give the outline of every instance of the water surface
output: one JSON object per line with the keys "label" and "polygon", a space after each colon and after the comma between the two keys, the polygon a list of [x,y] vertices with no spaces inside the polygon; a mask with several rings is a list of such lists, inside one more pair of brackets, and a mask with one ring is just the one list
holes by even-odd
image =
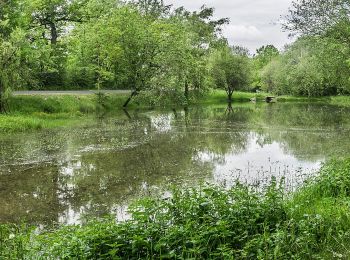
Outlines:
{"label": "water surface", "polygon": [[297,187],[308,175],[318,170],[323,162],[329,158],[342,156],[350,153],[350,109],[321,104],[234,104],[231,112],[225,106],[193,107],[188,109],[168,111],[136,111],[83,121],[80,126],[0,136],[0,223],[27,221],[33,224],[49,225],[53,223],[71,224],[80,222],[87,218],[104,216],[108,214],[123,215],[126,207],[132,200],[167,189],[169,185],[192,186],[204,181],[228,185],[232,185],[237,179],[256,185],[266,182],[273,176],[286,179],[287,188]]}

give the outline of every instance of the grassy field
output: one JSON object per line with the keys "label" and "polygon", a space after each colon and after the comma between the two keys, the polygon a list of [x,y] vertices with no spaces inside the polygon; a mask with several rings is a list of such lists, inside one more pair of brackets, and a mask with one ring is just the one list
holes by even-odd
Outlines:
{"label": "grassy field", "polygon": [[118,223],[112,219],[93,221],[83,226],[67,226],[38,234],[30,228],[7,225],[0,226],[0,259],[162,259],[334,259],[349,259],[350,255],[350,158],[329,162],[323,167],[318,176],[310,180],[294,194],[286,194],[282,184],[274,182],[259,191],[250,187],[239,184],[228,190],[222,187],[208,186],[184,190],[174,189],[170,199],[146,198],[139,201],[130,208],[133,217],[125,222]]}

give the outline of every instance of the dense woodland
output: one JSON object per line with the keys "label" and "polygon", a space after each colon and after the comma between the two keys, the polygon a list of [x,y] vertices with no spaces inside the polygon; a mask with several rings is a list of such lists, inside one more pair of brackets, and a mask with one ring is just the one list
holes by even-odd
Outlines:
{"label": "dense woodland", "polygon": [[181,7],[165,6],[161,0],[140,0],[134,1],[96,0],[0,0],[0,110],[5,111],[5,101],[12,89],[128,89],[133,90],[132,96],[142,96],[156,103],[165,98],[181,102],[188,102],[189,94],[195,90],[201,92],[214,88],[224,88],[231,99],[233,91],[240,90],[254,91],[258,89],[276,94],[283,94],[309,96],[320,96],[344,94],[350,94],[350,44],[350,3],[346,0],[320,0],[296,1],[290,9],[283,27],[297,37],[296,41],[281,51],[270,45],[260,47],[254,55],[243,47],[231,46],[221,33],[224,25],[230,22],[227,18],[214,19],[214,9],[206,6],[195,12],[190,12]]}

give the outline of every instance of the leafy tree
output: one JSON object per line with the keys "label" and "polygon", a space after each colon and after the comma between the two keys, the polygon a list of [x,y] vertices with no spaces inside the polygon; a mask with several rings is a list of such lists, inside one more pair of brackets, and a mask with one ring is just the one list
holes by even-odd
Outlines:
{"label": "leafy tree", "polygon": [[130,4],[113,5],[103,15],[94,17],[88,22],[76,26],[68,40],[69,51],[68,64],[68,77],[73,84],[88,86],[91,81],[102,87],[108,87],[133,89],[132,94],[125,104],[125,107],[135,96],[144,95],[148,90],[147,99],[157,102],[170,98],[183,103],[184,99],[188,101],[190,88],[195,89],[202,89],[208,76],[206,65],[211,47],[217,41],[219,29],[226,20],[213,20],[213,9],[203,7],[200,12],[187,12],[183,8],[172,11],[160,1],[137,1]]}
{"label": "leafy tree", "polygon": [[7,102],[8,96],[11,90],[15,87],[20,87],[21,85],[25,85],[31,76],[30,71],[26,63],[25,50],[28,46],[26,41],[24,32],[19,29],[15,30],[7,37],[5,39],[0,37],[0,113],[6,113],[8,108],[7,107]]}
{"label": "leafy tree", "polygon": [[258,49],[257,48],[256,54],[254,57],[258,64],[259,69],[260,68],[262,68],[265,66],[280,54],[278,50],[275,46],[271,45],[265,45],[267,46],[263,46]]}
{"label": "leafy tree", "polygon": [[78,23],[84,22],[87,18],[86,9],[84,8],[89,0],[18,0],[21,4],[21,9],[22,16],[25,21],[22,27],[26,32],[32,44],[36,56],[40,58],[39,66],[36,66],[34,73],[38,80],[39,84],[45,88],[52,87],[64,87],[65,68],[67,56],[67,47],[64,40],[74,26]]}
{"label": "leafy tree", "polygon": [[286,17],[287,21],[284,25],[285,29],[301,34],[306,35],[321,35],[325,33],[328,29],[333,27],[341,21],[345,20],[349,20],[350,12],[350,2],[347,0],[299,0],[293,2],[292,7],[289,11],[289,15]]}
{"label": "leafy tree", "polygon": [[347,57],[350,53],[348,48],[334,39],[309,37],[301,38],[293,44],[279,57],[271,62],[263,69],[262,75],[263,89],[279,94],[285,94],[311,96],[320,96],[341,94],[345,94],[349,93],[349,85]]}
{"label": "leafy tree", "polygon": [[253,83],[252,85],[256,88],[252,90],[260,90],[263,84],[262,80],[262,76],[261,74],[265,67],[278,57],[280,53],[276,47],[272,45],[265,45],[267,46],[263,46],[256,50],[256,53],[253,58],[254,70],[254,78]]}
{"label": "leafy tree", "polygon": [[210,70],[216,87],[224,89],[227,93],[229,102],[233,101],[232,100],[232,96],[234,91],[246,88],[249,84],[251,80],[251,69],[250,62],[249,58],[245,55],[235,53],[235,49],[227,46],[214,52],[211,58]]}
{"label": "leafy tree", "polygon": [[51,44],[55,45],[58,41],[59,37],[65,33],[67,29],[67,26],[71,25],[72,23],[81,22],[84,20],[83,6],[86,4],[87,0],[29,0],[31,1],[26,0],[25,4],[27,5],[27,11],[31,17],[31,26],[40,30],[42,37],[49,40]]}
{"label": "leafy tree", "polygon": [[186,51],[187,54],[184,60],[187,65],[188,66],[182,65],[184,90],[184,96],[188,102],[190,88],[198,90],[207,88],[206,87],[208,77],[207,68],[208,59],[212,48],[220,44],[221,38],[220,34],[223,25],[224,25],[230,22],[227,18],[217,19],[219,20],[214,19],[214,8],[209,8],[203,5],[198,13],[197,11],[190,13],[183,8],[179,8],[174,11],[173,17],[177,19],[179,24],[184,24],[186,36],[188,40],[187,47],[183,46],[181,48]]}
{"label": "leafy tree", "polygon": [[[284,28],[296,34],[300,37],[295,43],[288,47],[282,55],[273,59],[267,66],[263,67],[261,79],[264,89],[280,94],[304,95],[309,96],[317,96],[341,94],[345,94],[349,93],[349,76],[350,32],[350,4],[348,0],[299,0],[294,2],[289,11]],[[265,62],[256,65],[260,68]]]}
{"label": "leafy tree", "polygon": [[26,62],[30,57],[26,57],[27,43],[25,32],[20,29],[15,29],[18,25],[19,6],[17,1],[0,0],[0,113],[4,113],[7,112],[7,99],[10,92],[13,87],[18,87],[26,83],[26,81],[30,76]]}

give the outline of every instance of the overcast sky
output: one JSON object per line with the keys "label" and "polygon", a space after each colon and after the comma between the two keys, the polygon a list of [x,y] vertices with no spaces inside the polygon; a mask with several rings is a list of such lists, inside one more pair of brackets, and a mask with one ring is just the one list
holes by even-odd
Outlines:
{"label": "overcast sky", "polygon": [[184,6],[188,10],[192,11],[197,10],[204,4],[215,9],[215,16],[221,18],[226,17],[230,18],[230,25],[226,26],[224,33],[225,37],[229,39],[230,43],[236,45],[240,45],[248,48],[253,54],[257,48],[263,45],[272,44],[276,46],[277,48],[282,49],[285,44],[291,41],[288,37],[288,33],[282,32],[280,24],[278,24],[281,15],[286,14],[293,0],[163,0],[167,4],[172,4],[176,7]]}

